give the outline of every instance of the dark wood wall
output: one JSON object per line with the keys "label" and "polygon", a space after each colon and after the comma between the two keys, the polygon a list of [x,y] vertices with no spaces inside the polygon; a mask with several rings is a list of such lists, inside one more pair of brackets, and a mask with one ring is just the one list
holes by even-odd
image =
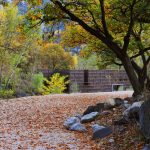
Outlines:
{"label": "dark wood wall", "polygon": [[67,92],[74,92],[74,87],[77,86],[78,88],[78,92],[104,92],[108,91],[117,90],[118,87],[122,88],[125,90],[131,87],[129,80],[124,70],[70,70],[56,71],[44,70],[40,70],[43,72],[44,76],[48,78],[54,73],[58,72],[63,75],[67,75],[69,76],[70,84],[69,83]]}

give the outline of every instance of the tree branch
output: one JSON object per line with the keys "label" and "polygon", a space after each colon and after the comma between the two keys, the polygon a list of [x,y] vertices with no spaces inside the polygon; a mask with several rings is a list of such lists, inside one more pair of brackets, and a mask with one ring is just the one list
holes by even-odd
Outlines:
{"label": "tree branch", "polygon": [[60,10],[61,10],[65,13],[71,18],[69,19],[78,23],[78,24],[82,26],[85,30],[99,39],[104,43],[110,48],[111,48],[113,52],[117,55],[118,58],[121,58],[122,56],[121,51],[122,51],[120,47],[108,37],[106,37],[101,33],[91,27],[82,20],[67,9],[66,8],[62,6],[61,2],[52,0],[52,2],[60,8]]}
{"label": "tree branch", "polygon": [[146,67],[149,63],[150,61],[150,56],[149,56],[146,62]]}
{"label": "tree branch", "polygon": [[115,61],[113,61],[114,64],[119,66],[123,66],[124,65]]}
{"label": "tree branch", "polygon": [[139,53],[141,53],[141,55],[140,55],[142,59],[143,63],[143,67],[146,62],[146,58],[144,54],[143,52],[142,54],[143,49],[143,45],[141,39],[141,35],[143,28],[141,23],[140,25],[140,29],[138,33],[137,33],[134,31],[132,31],[132,33],[135,39],[137,45],[139,49]]}
{"label": "tree branch", "polygon": [[99,27],[98,23],[97,23],[93,14],[89,9],[87,9],[90,14],[95,25],[97,30],[101,32],[102,34],[103,32]]}
{"label": "tree branch", "polygon": [[136,64],[137,63],[133,60],[131,60],[132,66],[133,66],[135,70],[138,75],[139,76],[142,70],[142,68]]}
{"label": "tree branch", "polygon": [[130,40],[130,38],[134,24],[133,12],[134,6],[136,2],[136,0],[133,0],[133,2],[130,8],[130,21],[129,25],[128,30],[125,37],[124,36],[124,40],[123,51],[126,52],[127,51]]}
{"label": "tree branch", "polygon": [[100,4],[101,11],[102,17],[101,16],[102,19],[101,20],[104,31],[105,35],[110,38],[113,39],[111,35],[109,34],[106,22],[105,15],[104,2],[104,0],[99,0]]}
{"label": "tree branch", "polygon": [[131,59],[136,58],[140,56],[149,51],[150,51],[150,47],[148,47],[144,49],[137,54],[129,58]]}

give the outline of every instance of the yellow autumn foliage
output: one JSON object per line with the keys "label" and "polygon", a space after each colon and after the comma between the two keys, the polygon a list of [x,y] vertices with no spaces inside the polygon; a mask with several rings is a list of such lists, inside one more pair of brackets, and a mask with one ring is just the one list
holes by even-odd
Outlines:
{"label": "yellow autumn foliage", "polygon": [[73,58],[70,53],[65,51],[59,44],[53,43],[45,43],[45,41],[42,45],[42,47],[40,51],[41,59],[41,64],[43,68],[48,69],[54,70],[57,69],[70,69],[74,68],[74,63]]}

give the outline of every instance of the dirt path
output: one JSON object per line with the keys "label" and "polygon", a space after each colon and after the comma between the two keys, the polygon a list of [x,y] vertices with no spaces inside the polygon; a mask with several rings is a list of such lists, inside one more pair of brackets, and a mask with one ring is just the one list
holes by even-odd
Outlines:
{"label": "dirt path", "polygon": [[96,150],[96,145],[94,141],[91,141],[91,130],[87,133],[79,133],[67,131],[63,126],[63,121],[68,117],[80,113],[80,114],[85,110],[88,105],[95,104],[99,102],[104,100],[109,97],[125,97],[130,96],[133,92],[120,92],[116,93],[104,93],[82,94],[74,94],[66,95],[68,94],[58,95],[46,96],[30,97],[8,100],[9,101],[4,100],[0,100],[0,150],[19,150],[17,149],[26,150],[70,150]]}

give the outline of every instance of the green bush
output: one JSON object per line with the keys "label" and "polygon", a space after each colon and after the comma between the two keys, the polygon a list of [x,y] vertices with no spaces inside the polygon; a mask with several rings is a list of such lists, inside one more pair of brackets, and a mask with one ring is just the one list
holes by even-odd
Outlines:
{"label": "green bush", "polygon": [[14,91],[12,90],[0,89],[0,98],[9,99],[7,98],[12,98],[14,94]]}
{"label": "green bush", "polygon": [[37,93],[41,93],[43,89],[44,84],[43,84],[45,79],[42,73],[37,73],[39,74],[34,74],[32,78],[32,80],[33,92]]}
{"label": "green bush", "polygon": [[50,79],[50,81],[46,79],[45,81],[47,86],[44,86],[43,89],[44,90],[43,93],[44,95],[51,94],[51,93],[54,94],[59,94],[64,93],[62,92],[66,89],[66,85],[70,82],[69,81],[65,81],[67,77],[68,76],[60,76],[60,75],[59,73],[55,73]]}

